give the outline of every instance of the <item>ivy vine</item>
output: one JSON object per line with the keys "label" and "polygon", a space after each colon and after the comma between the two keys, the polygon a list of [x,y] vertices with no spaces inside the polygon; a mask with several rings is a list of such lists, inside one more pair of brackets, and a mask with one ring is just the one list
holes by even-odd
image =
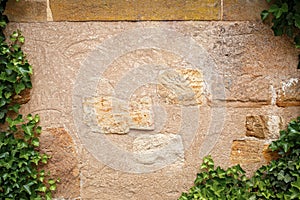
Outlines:
{"label": "ivy vine", "polygon": [[248,178],[245,175],[245,171],[238,165],[229,168],[225,170],[219,167],[215,168],[213,160],[210,156],[205,157],[200,168],[201,172],[197,174],[194,185],[187,193],[183,193],[179,199],[180,200],[214,199],[227,200],[240,200],[273,199],[284,199],[288,200],[293,199],[300,199],[300,116],[297,119],[290,122],[286,130],[281,131],[279,139],[271,143],[269,149],[278,153],[280,157],[279,159],[271,161],[268,165],[263,166],[256,171],[252,177]]}
{"label": "ivy vine", "polygon": [[48,155],[40,153],[39,148],[39,136],[41,133],[41,127],[37,125],[39,121],[39,115],[32,116],[30,113],[25,119],[19,112],[20,105],[13,100],[18,95],[23,91],[32,87],[31,81],[32,67],[28,62],[24,53],[21,48],[25,40],[20,31],[16,31],[11,34],[9,38],[6,38],[4,31],[8,21],[7,17],[3,14],[4,12],[7,0],[0,0],[0,121],[2,124],[0,131],[0,199],[11,200],[25,200],[32,199],[36,200],[43,199],[52,199],[52,191],[56,190],[56,180],[49,178],[48,174],[44,170],[40,170],[40,166],[46,164],[49,158]]}

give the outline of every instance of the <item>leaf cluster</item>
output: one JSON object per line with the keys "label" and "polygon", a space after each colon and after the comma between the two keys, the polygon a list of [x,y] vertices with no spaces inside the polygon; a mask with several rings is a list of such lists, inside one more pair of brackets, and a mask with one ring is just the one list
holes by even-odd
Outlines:
{"label": "leaf cluster", "polygon": [[42,164],[46,164],[49,158],[49,156],[45,154],[41,154],[38,150],[39,144],[39,136],[41,132],[41,127],[37,126],[39,119],[38,115],[33,116],[29,114],[25,122],[21,114],[13,119],[8,116],[6,119],[9,125],[9,130],[0,133],[0,199],[12,200],[17,199],[25,199],[23,200],[32,199],[37,200],[45,198],[47,199],[51,199],[51,191],[56,190],[56,181],[49,179],[45,179],[47,175],[44,170],[38,170],[38,167]]}
{"label": "leaf cluster", "polygon": [[280,155],[279,159],[271,161],[268,165],[263,166],[256,171],[252,177],[247,178],[243,169],[238,165],[229,168],[225,170],[219,167],[215,168],[213,160],[210,156],[205,157],[201,166],[201,172],[197,174],[196,180],[194,182],[194,186],[186,193],[183,192],[179,200],[213,199],[239,199],[243,200],[270,199],[300,199],[300,116],[297,119],[290,122],[286,130],[280,131],[280,138],[270,144],[269,149],[276,152]]}
{"label": "leaf cluster", "polygon": [[[300,48],[300,1],[298,0],[266,0],[267,2],[272,4],[268,10],[263,10],[261,13],[261,17],[263,21],[270,17],[272,18],[272,29],[274,33],[275,37],[276,36],[286,35],[294,39],[294,41],[296,48]],[[298,70],[300,67],[300,63],[299,61]]]}
{"label": "leaf cluster", "polygon": [[31,80],[32,68],[26,59],[21,47],[25,40],[20,31],[16,31],[11,34],[9,38],[9,43],[6,42],[7,38],[5,37],[4,30],[8,22],[7,17],[3,14],[7,0],[0,0],[0,122],[5,124],[0,127],[0,199],[11,200],[27,200],[52,199],[51,195],[52,191],[56,190],[56,184],[57,180],[49,179],[49,174],[39,168],[48,162],[49,156],[45,154],[40,153],[39,148],[39,136],[42,128],[38,126],[39,119],[38,115],[33,116],[30,114],[25,118],[19,113],[20,105],[13,101],[14,98],[26,89],[32,87]]}

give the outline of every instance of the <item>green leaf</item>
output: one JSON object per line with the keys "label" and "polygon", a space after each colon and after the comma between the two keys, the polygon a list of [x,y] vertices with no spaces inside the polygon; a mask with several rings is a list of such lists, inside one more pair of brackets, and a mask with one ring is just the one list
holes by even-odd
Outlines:
{"label": "green leaf", "polygon": [[49,179],[48,182],[48,184],[52,185],[56,183],[56,181],[52,179]]}
{"label": "green leaf", "polygon": [[45,185],[41,185],[38,189],[38,191],[46,193],[45,192],[47,191],[47,187]]}
{"label": "green leaf", "polygon": [[291,181],[292,179],[287,173],[284,177],[284,182],[287,183]]}
{"label": "green leaf", "polygon": [[20,82],[14,85],[16,95],[17,94],[18,94],[26,88],[23,82]]}
{"label": "green leaf", "polygon": [[52,200],[52,196],[51,192],[46,192],[46,196],[45,194],[46,200]]}
{"label": "green leaf", "polygon": [[280,18],[283,12],[280,8],[276,13],[275,11],[275,15],[276,19]]}
{"label": "green leaf", "polygon": [[300,48],[300,35],[298,35],[294,37],[294,43],[295,41],[296,48]]}
{"label": "green leaf", "polygon": [[295,21],[295,26],[298,28],[300,28],[300,14],[296,14],[294,17]]}
{"label": "green leaf", "polygon": [[297,181],[291,183],[291,185],[299,190],[300,193],[300,178],[297,178]]}
{"label": "green leaf", "polygon": [[271,5],[268,11],[271,13],[277,12],[279,9],[278,5],[274,4],[272,5]]}
{"label": "green leaf", "polygon": [[288,4],[287,3],[283,3],[281,7],[282,12],[288,12]]}
{"label": "green leaf", "polygon": [[56,189],[56,184],[51,184],[53,185],[50,185],[49,189],[52,191],[55,191]]}
{"label": "green leaf", "polygon": [[24,188],[29,195],[31,195],[31,189],[30,188],[31,184],[30,183],[22,186],[24,187]]}
{"label": "green leaf", "polygon": [[18,36],[18,40],[20,43],[24,43],[25,41],[25,40],[24,36],[20,36],[19,38]]}
{"label": "green leaf", "polygon": [[19,113],[20,105],[19,104],[15,104],[11,106],[9,106],[8,110],[14,111],[15,113]]}
{"label": "green leaf", "polygon": [[33,124],[24,124],[23,123],[22,128],[27,135],[29,136],[33,136],[34,134],[34,133],[33,129],[35,125]]}
{"label": "green leaf", "polygon": [[263,10],[261,13],[261,18],[263,21],[269,16],[269,12],[267,10]]}
{"label": "green leaf", "polygon": [[37,138],[33,138],[32,141],[32,145],[36,147],[40,146],[39,145],[39,139]]}

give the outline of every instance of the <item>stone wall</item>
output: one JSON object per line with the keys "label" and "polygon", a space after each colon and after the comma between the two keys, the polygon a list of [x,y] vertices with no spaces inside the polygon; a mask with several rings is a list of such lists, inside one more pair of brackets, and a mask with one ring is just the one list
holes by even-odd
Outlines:
{"label": "stone wall", "polygon": [[300,75],[297,69],[298,53],[289,39],[284,37],[274,37],[270,27],[260,22],[259,12],[268,6],[264,1],[228,0],[195,0],[157,1],[145,0],[123,1],[29,0],[16,3],[12,0],[8,2],[7,14],[12,22],[8,28],[8,32],[17,28],[22,31],[26,39],[24,50],[34,69],[33,86],[30,96],[30,101],[23,106],[22,113],[32,113],[41,115],[41,125],[44,129],[41,140],[42,150],[53,156],[49,166],[52,174],[62,179],[55,196],[59,198],[72,199],[96,199],[107,200],[176,199],[192,185],[204,155],[211,154],[218,165],[226,167],[239,163],[249,174],[275,156],[267,150],[268,144],[278,137],[279,130],[285,127],[289,120],[300,115],[300,92],[299,81]]}

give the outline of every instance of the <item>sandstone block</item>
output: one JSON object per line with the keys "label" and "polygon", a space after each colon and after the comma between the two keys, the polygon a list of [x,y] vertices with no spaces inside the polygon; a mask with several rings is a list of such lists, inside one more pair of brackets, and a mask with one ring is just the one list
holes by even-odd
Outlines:
{"label": "sandstone block", "polygon": [[268,5],[266,1],[260,0],[253,0],[249,1],[245,0],[224,0],[224,13],[223,18],[224,20],[245,21],[256,20],[256,21],[260,20],[260,15],[261,11],[268,8]]}
{"label": "sandstone block", "polygon": [[255,116],[247,116],[246,119],[246,136],[250,136],[262,139],[268,138],[266,139],[273,139],[277,138],[282,127],[282,121],[281,117],[277,116],[268,116],[259,115]]}
{"label": "sandstone block", "polygon": [[136,97],[131,99],[130,102],[129,108],[130,118],[130,129],[147,130],[154,130],[154,116],[152,108],[152,100],[149,96],[145,96],[143,97]]}
{"label": "sandstone block", "polygon": [[125,102],[117,98],[109,97],[101,96],[103,97],[93,97],[86,99],[83,104],[85,119],[85,121],[92,130],[101,132],[102,133],[110,133],[125,134],[129,132],[129,116],[128,109]]}
{"label": "sandstone block", "polygon": [[57,189],[54,194],[54,197],[58,198],[73,199],[80,197],[80,178],[78,157],[75,145],[71,137],[68,133],[64,128],[49,128],[42,132],[40,140],[40,147],[42,151],[50,155],[51,158],[46,166],[44,167],[46,172],[49,171],[51,172],[51,177],[57,178],[61,178],[61,183],[57,184]]}
{"label": "sandstone block", "polygon": [[111,96],[103,96],[99,97],[95,97],[87,98],[83,104],[85,122],[93,131],[109,134],[107,133],[124,134],[129,133],[130,129],[145,130],[154,130],[154,120],[152,108],[152,101],[150,97],[136,97],[128,102]]}
{"label": "sandstone block", "polygon": [[244,75],[246,76],[230,77],[225,78],[226,100],[229,103],[238,103],[240,107],[247,106],[256,106],[269,105],[271,102],[272,96],[271,98],[270,85],[270,81],[263,77],[257,77],[249,75]]}
{"label": "sandstone block", "polygon": [[5,12],[5,13],[8,17],[10,21],[19,22],[40,22],[47,21],[47,1],[45,0],[30,0],[24,1],[24,0],[17,2],[14,0],[10,0],[7,2],[7,6]]}
{"label": "sandstone block", "polygon": [[232,163],[235,164],[240,164],[257,163],[261,161],[261,156],[262,146],[261,142],[252,140],[235,140],[232,145],[231,152],[231,156],[230,158]]}
{"label": "sandstone block", "polygon": [[102,20],[107,20],[111,21],[118,20],[216,20],[220,19],[220,12],[221,0],[195,0],[191,1],[181,0],[172,0],[174,1],[162,0],[157,1],[149,0],[136,0],[126,1],[122,0],[118,1],[112,0],[101,1],[93,0],[80,1],[76,0],[50,0],[50,5],[53,15],[54,21],[79,21]]}
{"label": "sandstone block", "polygon": [[146,134],[148,135],[143,135],[139,136],[134,140],[133,145],[133,149],[135,153],[135,157],[137,161],[143,164],[148,165],[159,165],[163,166],[169,164],[170,160],[176,163],[176,165],[182,166],[184,161],[184,150],[181,136],[174,134],[156,134],[150,135]]}
{"label": "sandstone block", "polygon": [[281,87],[278,93],[278,96],[276,104],[279,106],[285,107],[288,106],[299,106],[300,104],[300,86],[299,79],[297,78],[292,78],[288,80],[281,82]]}
{"label": "sandstone block", "polygon": [[159,75],[158,80],[158,94],[163,101],[169,104],[183,105],[187,106],[192,105],[201,105],[204,100],[204,82],[202,73],[198,70],[194,69],[178,69],[176,70],[170,70],[164,71]]}

